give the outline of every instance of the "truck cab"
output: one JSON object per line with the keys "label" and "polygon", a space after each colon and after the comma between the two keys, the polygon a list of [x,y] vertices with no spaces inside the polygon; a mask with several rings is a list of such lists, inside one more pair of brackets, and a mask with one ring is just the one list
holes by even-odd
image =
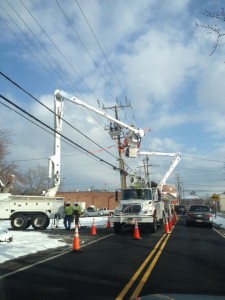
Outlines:
{"label": "truck cab", "polygon": [[116,233],[120,233],[123,226],[130,226],[135,225],[136,220],[141,228],[142,227],[145,231],[150,232],[156,232],[157,223],[163,219],[164,215],[164,203],[161,201],[159,192],[157,188],[130,188],[122,190],[122,193],[120,203],[115,209],[114,214],[111,218],[111,222],[114,223],[114,230]]}

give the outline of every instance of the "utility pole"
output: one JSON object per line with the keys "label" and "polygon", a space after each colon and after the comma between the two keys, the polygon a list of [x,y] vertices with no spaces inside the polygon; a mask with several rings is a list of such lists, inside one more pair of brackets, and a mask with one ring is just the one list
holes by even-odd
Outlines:
{"label": "utility pole", "polygon": [[[121,188],[124,189],[126,188],[126,176],[125,172],[124,159],[122,158],[122,154],[119,147],[118,148],[118,157],[120,169],[120,176]],[[115,111],[115,117],[118,121],[119,118],[118,117],[118,111],[117,106],[114,107]],[[118,145],[120,145],[120,135],[117,136],[118,141]]]}
{"label": "utility pole", "polygon": [[[123,157],[119,147],[118,148],[118,157],[120,172],[120,177],[121,189],[126,189],[126,178],[127,174],[125,170],[125,166]],[[113,109],[115,113],[115,119],[119,120],[118,113],[118,108],[123,108],[128,107],[131,105],[122,106],[118,106],[116,105],[112,107],[104,107],[104,109]],[[121,133],[121,128],[117,123],[118,129],[119,134],[117,136],[118,144],[119,146],[121,142],[120,131]]]}
{"label": "utility pole", "polygon": [[180,204],[181,196],[181,185],[179,177],[179,174],[177,174],[177,194],[178,204]]}

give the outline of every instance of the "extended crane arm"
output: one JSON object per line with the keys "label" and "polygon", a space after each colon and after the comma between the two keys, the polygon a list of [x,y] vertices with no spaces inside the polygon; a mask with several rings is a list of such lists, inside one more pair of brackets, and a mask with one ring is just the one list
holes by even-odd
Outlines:
{"label": "extended crane arm", "polygon": [[139,137],[143,137],[144,135],[144,130],[142,129],[137,129],[124,123],[109,115],[104,112],[97,109],[87,104],[76,97],[75,96],[69,97],[68,98],[68,94],[62,91],[58,90],[56,90],[55,93],[55,97],[58,99],[63,99],[72,102],[76,104],[84,107],[106,118],[111,121],[112,121],[120,126],[125,128],[133,132]]}
{"label": "extended crane arm", "polygon": [[175,156],[175,157],[172,161],[168,171],[165,174],[158,186],[158,188],[159,188],[161,192],[163,188],[163,187],[165,184],[168,178],[172,173],[175,168],[180,161],[181,157],[181,154],[179,153],[178,152]]}
{"label": "extended crane arm", "polygon": [[62,129],[63,106],[63,99],[60,99],[55,96],[54,99],[54,110],[55,114],[54,127],[55,131],[54,136],[54,155],[52,155],[49,159],[49,173],[48,177],[49,181],[49,185],[50,187],[46,193],[44,192],[45,196],[47,196],[54,197],[56,194],[59,188],[60,182],[60,133]]}
{"label": "extended crane arm", "polygon": [[169,156],[173,157],[177,155],[179,153],[168,153],[160,152],[156,152],[152,151],[154,152],[138,152],[139,155],[148,155],[163,156]]}
{"label": "extended crane arm", "polygon": [[168,171],[165,174],[160,182],[158,186],[159,190],[162,191],[163,187],[165,184],[167,180],[177,165],[180,161],[181,158],[181,154],[179,153],[172,153],[154,152],[140,152],[137,154],[142,155],[148,155],[165,156],[170,156],[175,158],[172,161]]}

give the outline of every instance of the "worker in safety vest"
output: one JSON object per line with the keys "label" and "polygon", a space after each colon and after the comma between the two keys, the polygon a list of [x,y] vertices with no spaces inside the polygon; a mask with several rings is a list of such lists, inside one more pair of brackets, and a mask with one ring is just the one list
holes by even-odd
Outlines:
{"label": "worker in safety vest", "polygon": [[79,219],[82,212],[82,210],[79,204],[78,203],[74,203],[74,209],[75,223],[77,225],[79,225]]}
{"label": "worker in safety vest", "polygon": [[65,228],[65,229],[69,230],[71,226],[71,224],[73,220],[73,212],[74,212],[73,208],[70,204],[69,202],[67,203],[66,204],[64,208],[64,223],[63,221]]}

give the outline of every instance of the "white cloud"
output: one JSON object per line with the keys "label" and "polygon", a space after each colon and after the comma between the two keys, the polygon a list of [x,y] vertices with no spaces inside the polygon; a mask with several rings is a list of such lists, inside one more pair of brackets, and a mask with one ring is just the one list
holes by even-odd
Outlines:
{"label": "white cloud", "polygon": [[[201,13],[206,8],[201,3],[193,0],[153,1],[125,1],[78,1],[89,24],[89,26],[75,1],[59,2],[71,23],[69,23],[55,1],[47,1],[43,7],[41,0],[23,2],[43,28],[42,30],[19,1],[15,6],[16,11],[27,24],[27,27],[4,1],[4,7],[23,30],[22,33],[2,9],[1,16],[14,32],[16,36],[5,27],[4,35],[0,36],[1,53],[4,58],[3,71],[53,109],[53,93],[56,88],[62,89],[99,109],[98,102],[107,106],[114,106],[116,97],[121,104],[125,104],[122,86],[134,110],[119,110],[119,118],[126,123],[133,123],[142,128],[151,128],[152,132],[145,135],[142,145],[159,151],[174,152],[182,151],[201,154],[208,152],[213,156],[217,145],[218,153],[222,154],[225,125],[223,121],[224,105],[223,97],[225,90],[223,82],[224,72],[222,46],[213,56],[209,56],[211,40],[206,39],[204,33],[195,27],[195,22],[201,20]],[[26,158],[47,157],[53,154],[53,137],[7,109],[1,107],[1,126],[12,128],[15,134],[16,146],[12,155],[19,159]],[[62,148],[62,171],[67,183],[71,180],[78,188],[77,182],[98,185],[119,183],[119,173],[99,164],[94,160],[87,158],[76,149],[63,143]],[[104,128],[109,121],[71,103],[64,103],[64,118],[104,148],[114,144]],[[50,112],[17,91],[18,90],[3,79],[0,83],[3,94],[23,106],[31,113],[52,126],[54,118]],[[83,137],[68,125],[63,124],[63,134],[90,151],[96,151],[99,147]],[[111,163],[118,166],[118,161],[108,154],[98,154]],[[124,159],[133,169],[141,162],[137,159],[131,160]],[[103,50],[103,54],[92,33],[94,33]],[[113,155],[118,156],[117,149],[110,149]],[[106,110],[110,115],[114,115],[114,110]],[[38,35],[36,40],[32,34]]]}

